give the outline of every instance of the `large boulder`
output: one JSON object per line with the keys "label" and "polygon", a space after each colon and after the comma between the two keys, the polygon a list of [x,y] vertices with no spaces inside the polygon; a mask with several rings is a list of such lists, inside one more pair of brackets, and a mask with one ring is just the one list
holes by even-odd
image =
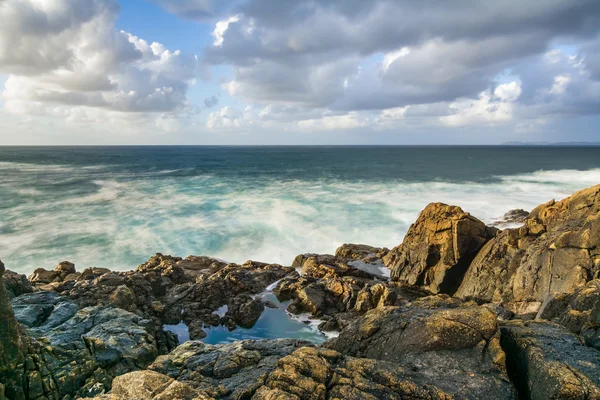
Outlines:
{"label": "large boulder", "polygon": [[534,400],[557,399],[566,399],[581,400],[600,399],[600,351],[585,346],[579,337],[569,332],[562,326],[544,321],[529,321],[524,323],[520,321],[511,321],[502,326],[502,346],[506,353],[508,372],[519,392],[521,398]]}
{"label": "large boulder", "polygon": [[559,202],[552,201],[534,209],[523,227],[503,231],[485,245],[472,262],[456,295],[463,298],[473,298],[480,302],[491,302],[499,304],[519,314],[535,316],[545,298],[550,294],[569,293],[597,276],[600,269],[600,185],[578,192]]}
{"label": "large boulder", "polygon": [[[496,314],[487,308],[471,304],[464,304],[460,301],[444,295],[438,295],[415,300],[406,306],[398,307],[381,307],[370,311],[342,330],[339,337],[326,343],[326,346],[347,355],[391,362],[404,368],[431,378],[430,383],[446,391],[457,392],[461,383],[469,382],[469,388],[472,396],[479,398],[513,398],[512,389],[505,372],[504,353],[500,347],[500,339]],[[436,377],[444,377],[443,382],[436,381]]]}
{"label": "large boulder", "polygon": [[392,279],[400,281],[404,281],[410,284],[423,286],[434,293],[444,293],[452,295],[459,286],[466,271],[474,257],[484,244],[494,236],[497,229],[488,227],[478,219],[463,211],[460,207],[447,205],[442,203],[431,203],[422,211],[417,220],[409,229],[401,245],[391,250],[383,259],[384,263],[392,270]]}

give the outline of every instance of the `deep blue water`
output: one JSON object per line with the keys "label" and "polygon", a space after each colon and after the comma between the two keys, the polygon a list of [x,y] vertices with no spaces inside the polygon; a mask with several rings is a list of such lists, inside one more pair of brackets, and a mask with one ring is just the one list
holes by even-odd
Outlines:
{"label": "deep blue water", "polygon": [[206,254],[237,262],[251,259],[288,264],[301,252],[332,252],[343,242],[360,242],[389,247],[399,243],[410,224],[429,201],[442,201],[459,205],[485,221],[495,220],[511,208],[531,208],[552,198],[565,197],[574,191],[600,182],[600,147],[377,147],[0,147],[0,257],[10,269],[27,273],[38,267],[51,268],[62,260],[71,260],[80,269],[91,266],[130,270],[157,252],[177,255]]}

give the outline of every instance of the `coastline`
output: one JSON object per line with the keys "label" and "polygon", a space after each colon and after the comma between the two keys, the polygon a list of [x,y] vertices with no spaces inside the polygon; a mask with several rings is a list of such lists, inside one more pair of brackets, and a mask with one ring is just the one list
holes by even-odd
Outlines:
{"label": "coastline", "polygon": [[[53,270],[38,269],[28,277],[0,268],[0,311],[4,321],[0,343],[0,398],[16,399],[75,398],[119,399],[144,398],[220,399],[337,398],[343,393],[346,399],[413,397],[418,399],[443,397],[504,399],[577,397],[579,393],[600,393],[600,326],[594,311],[600,302],[600,184],[576,193],[560,201],[545,202],[528,213],[517,209],[497,224],[515,224],[519,227],[501,229],[489,226],[459,207],[438,203],[430,203],[410,227],[402,243],[392,249],[352,244],[341,245],[334,254],[301,254],[288,266],[250,261],[240,265],[205,256],[174,257],[158,254],[132,271],[122,272],[88,267],[79,273],[71,262],[62,262]],[[234,332],[249,332],[270,312],[276,312],[272,328],[283,323],[289,312],[300,333],[306,321],[329,335],[316,344],[283,330],[278,338],[238,340],[212,345],[201,342],[214,326]],[[180,344],[176,335],[163,327],[185,323],[191,340]],[[377,272],[382,265],[390,270],[391,279]]]}

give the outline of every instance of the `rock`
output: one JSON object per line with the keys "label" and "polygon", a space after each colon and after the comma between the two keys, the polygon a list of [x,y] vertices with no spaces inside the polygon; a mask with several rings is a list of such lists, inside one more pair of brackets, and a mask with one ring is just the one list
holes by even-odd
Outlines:
{"label": "rock", "polygon": [[25,346],[20,328],[14,316],[10,303],[9,296],[4,284],[3,276],[5,272],[5,265],[0,261],[0,383],[0,398],[5,398],[13,400],[23,400],[26,398],[23,383],[25,379],[25,363],[24,348]]}
{"label": "rock", "polygon": [[25,275],[16,273],[11,271],[5,271],[4,276],[4,284],[10,298],[13,298],[24,294],[33,292],[33,288],[31,284]]}
{"label": "rock", "polygon": [[349,276],[373,279],[379,276],[342,263],[331,263],[327,264],[323,263],[319,263],[315,257],[311,257],[304,261],[302,269],[305,276],[317,278],[327,278]]}
{"label": "rock", "polygon": [[239,326],[247,329],[252,328],[260,317],[265,307],[262,301],[258,299],[253,299],[247,295],[242,295],[234,298],[232,303],[229,304],[227,312],[225,316],[231,318]]}
{"label": "rock", "polygon": [[[462,303],[446,296],[439,295],[420,299],[401,307],[383,307],[372,310],[343,329],[338,338],[330,340],[325,346],[350,356],[391,362],[414,372],[432,377],[445,377],[449,382],[469,382],[471,392],[474,397],[513,398],[512,389],[505,372],[504,353],[500,347],[500,340],[496,315],[486,308]],[[460,389],[432,379],[429,383],[446,391]]]}
{"label": "rock", "polygon": [[459,207],[446,205],[441,203],[431,203],[423,210],[415,223],[411,225],[401,245],[391,250],[383,259],[384,263],[392,270],[392,279],[422,286],[434,293],[446,293],[452,295],[459,286],[466,271],[474,257],[484,244],[495,235],[496,229],[488,227],[482,222],[465,212]]}
{"label": "rock", "polygon": [[208,335],[207,334],[203,329],[204,325],[202,322],[194,321],[190,323],[188,327],[189,335],[190,340],[196,340],[204,338]]}
{"label": "rock", "polygon": [[168,355],[158,357],[149,369],[160,373],[199,390],[208,398],[249,399],[259,386],[263,385],[268,375],[276,368],[278,360],[302,346],[311,346],[308,342],[298,341],[290,339],[275,339],[277,340],[240,341],[225,345],[208,345],[198,341],[191,341],[181,345]]}
{"label": "rock", "polygon": [[501,305],[509,310],[522,315],[535,316],[548,295],[560,293],[570,293],[598,275],[600,268],[600,209],[600,185],[581,191],[559,202],[552,201],[533,210],[522,228],[504,230],[485,245],[472,262],[456,295],[463,298],[472,298],[480,302],[490,302]]}
{"label": "rock", "polygon": [[98,306],[79,309],[73,302],[52,292],[38,292],[20,296],[12,300],[17,316],[26,327],[29,335],[26,359],[29,373],[24,385],[30,398],[61,398],[68,395],[74,395],[80,390],[95,394],[108,391],[113,377],[137,369],[144,368],[152,362],[158,354],[153,323],[134,314],[118,308]]}
{"label": "rock", "polygon": [[515,209],[511,210],[504,215],[501,220],[492,222],[492,226],[501,228],[512,225],[524,223],[528,217],[530,213],[522,209]]}
{"label": "rock", "polygon": [[29,281],[34,285],[39,286],[45,284],[63,282],[68,276],[76,273],[75,266],[72,262],[64,261],[59,263],[53,271],[49,271],[42,268],[36,269],[30,277],[29,275]]}
{"label": "rock", "polygon": [[600,350],[600,280],[596,279],[589,282],[584,286],[580,287],[573,293],[561,293],[548,295],[537,314],[536,319],[542,319],[554,321],[564,326],[571,332],[582,336],[587,345]]}
{"label": "rock", "polygon": [[336,249],[335,257],[340,259],[347,260],[361,260],[377,258],[383,258],[390,250],[386,248],[379,248],[367,245],[361,244],[344,244]]}
{"label": "rock", "polygon": [[484,377],[473,374],[451,375],[430,373],[426,371],[417,371],[386,361],[345,356],[337,351],[319,348],[304,347],[281,359],[276,370],[270,374],[264,386],[259,387],[252,400],[291,399],[307,400],[314,399],[361,400],[394,399],[449,399],[453,398],[470,399],[484,398],[489,399],[514,399],[509,383],[491,385]]}
{"label": "rock", "polygon": [[503,321],[512,320],[515,316],[515,314],[509,310],[506,309],[498,305],[491,303],[488,303],[481,305],[496,314],[498,320]]}
{"label": "rock", "polygon": [[541,321],[529,321],[524,323],[519,321],[512,321],[501,327],[502,346],[506,353],[508,372],[519,392],[521,397],[534,400],[551,399],[600,399],[600,352],[585,346],[577,336],[568,332],[565,328],[553,323]]}
{"label": "rock", "polygon": [[131,289],[125,285],[120,285],[111,294],[109,299],[112,304],[116,307],[121,308],[128,311],[135,312],[137,308],[136,305],[137,299],[136,301],[135,295]]}
{"label": "rock", "polygon": [[132,372],[118,377],[114,379],[111,399],[136,400],[180,399],[178,400],[209,399],[203,396],[199,392],[188,385],[183,384],[165,375],[152,371],[147,370]]}
{"label": "rock", "polygon": [[307,260],[312,259],[318,264],[334,264],[338,261],[336,257],[332,255],[326,254],[322,254],[307,253],[296,256],[292,264],[292,268],[302,268]]}
{"label": "rock", "polygon": [[20,323],[26,327],[31,328],[39,326],[46,322],[54,310],[56,306],[61,300],[60,296],[53,292],[36,292],[13,299],[11,303],[16,318]]}

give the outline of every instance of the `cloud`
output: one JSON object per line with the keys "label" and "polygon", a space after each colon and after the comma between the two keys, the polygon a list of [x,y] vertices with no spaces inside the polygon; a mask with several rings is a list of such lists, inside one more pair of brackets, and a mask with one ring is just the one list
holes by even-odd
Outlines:
{"label": "cloud", "polygon": [[8,22],[0,25],[0,73],[9,74],[2,93],[6,110],[17,113],[46,112],[50,115],[56,115],[51,109],[58,107],[74,107],[81,114],[81,107],[97,108],[108,112],[143,113],[170,113],[187,112],[191,107],[187,98],[188,88],[195,78],[205,76],[204,68],[196,56],[182,54],[179,50],[171,51],[159,43],[150,43],[126,32],[114,29],[119,10],[117,2],[112,0],[4,0],[0,9],[0,20]]}
{"label": "cloud", "polygon": [[[589,0],[574,3],[560,0],[531,4],[524,8],[517,0],[449,3],[444,1],[426,2],[376,0],[371,2],[330,0],[290,3],[271,0],[250,0],[233,7],[216,25],[213,34],[215,42],[204,51],[208,63],[233,65],[233,78],[224,85],[229,94],[251,103],[325,108],[350,112],[449,102],[467,98],[477,100],[483,91],[494,89],[497,76],[521,63],[543,55],[557,39],[585,42],[600,32],[600,2]],[[590,46],[588,52],[594,53],[595,48]]]}
{"label": "cloud", "polygon": [[209,97],[204,99],[204,105],[206,108],[210,108],[213,107],[218,104],[220,99],[219,95],[213,95]]}
{"label": "cloud", "polygon": [[516,82],[499,85],[494,91],[485,91],[480,94],[478,99],[474,100],[468,99],[462,99],[450,104],[449,108],[453,111],[453,115],[444,116],[439,119],[446,125],[456,127],[477,124],[491,124],[504,123],[512,120],[514,103],[517,100],[521,93],[520,85]]}
{"label": "cloud", "polygon": [[162,7],[169,12],[183,18],[192,20],[203,21],[215,17],[220,12],[229,7],[226,1],[218,0],[149,0],[152,2]]}

